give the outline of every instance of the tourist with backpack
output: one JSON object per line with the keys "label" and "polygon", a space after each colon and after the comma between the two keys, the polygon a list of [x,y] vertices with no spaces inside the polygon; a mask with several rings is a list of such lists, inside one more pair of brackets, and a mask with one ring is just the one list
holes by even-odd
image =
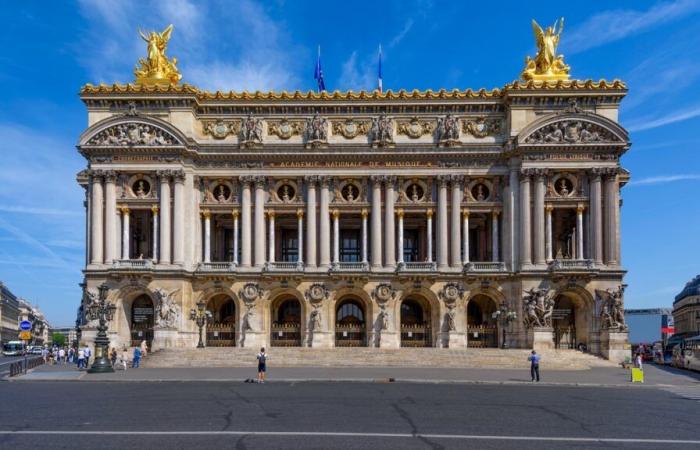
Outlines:
{"label": "tourist with backpack", "polygon": [[257,379],[258,383],[265,383],[266,367],[266,363],[267,355],[263,346],[257,356],[258,366],[258,377]]}

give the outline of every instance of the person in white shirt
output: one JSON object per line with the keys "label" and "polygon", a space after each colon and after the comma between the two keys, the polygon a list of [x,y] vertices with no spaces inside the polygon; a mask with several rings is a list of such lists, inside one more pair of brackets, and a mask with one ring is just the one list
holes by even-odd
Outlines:
{"label": "person in white shirt", "polygon": [[85,357],[85,353],[84,349],[79,349],[78,354],[78,369],[86,368]]}

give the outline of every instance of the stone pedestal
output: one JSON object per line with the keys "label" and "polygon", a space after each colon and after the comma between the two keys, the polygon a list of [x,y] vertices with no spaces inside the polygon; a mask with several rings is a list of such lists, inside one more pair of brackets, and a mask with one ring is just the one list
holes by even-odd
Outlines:
{"label": "stone pedestal", "polygon": [[397,332],[383,330],[378,333],[377,339],[379,343],[378,348],[400,348],[400,336]]}
{"label": "stone pedestal", "polygon": [[154,351],[166,348],[172,348],[177,347],[178,333],[177,329],[154,329],[154,336],[153,340],[151,344],[151,351]]}
{"label": "stone pedestal", "polygon": [[614,362],[624,362],[626,357],[631,357],[630,346],[628,340],[628,331],[610,330],[602,330],[600,336],[600,354],[607,359]]}
{"label": "stone pedestal", "polygon": [[239,346],[246,348],[252,348],[269,347],[268,343],[268,339],[269,333],[265,332],[255,331],[245,331],[240,334],[239,340]]}
{"label": "stone pedestal", "polygon": [[333,333],[328,332],[324,331],[310,331],[307,336],[308,346],[314,348],[329,348],[333,347],[334,342],[334,338]]}
{"label": "stone pedestal", "polygon": [[454,331],[450,331],[448,332],[443,332],[439,333],[439,339],[437,347],[444,348],[467,348],[467,338],[466,333],[462,332]]}
{"label": "stone pedestal", "polygon": [[528,345],[534,350],[548,350],[554,348],[554,342],[553,329],[548,327],[537,327],[528,329]]}

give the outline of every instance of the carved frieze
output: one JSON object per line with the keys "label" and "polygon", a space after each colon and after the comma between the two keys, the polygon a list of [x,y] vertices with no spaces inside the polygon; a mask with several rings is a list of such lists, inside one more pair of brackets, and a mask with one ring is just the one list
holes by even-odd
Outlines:
{"label": "carved frieze", "polygon": [[225,139],[228,135],[237,135],[240,131],[241,122],[237,120],[233,121],[229,120],[202,120],[203,134],[205,135],[209,135],[216,139]]}
{"label": "carved frieze", "polygon": [[397,133],[400,135],[405,135],[413,139],[419,138],[425,135],[429,135],[433,133],[435,129],[435,125],[433,121],[421,120],[416,117],[414,117],[409,120],[405,120],[397,121]]}
{"label": "carved frieze", "polygon": [[291,121],[285,118],[285,119],[268,121],[268,134],[279,137],[280,139],[287,140],[294,136],[301,135],[304,127],[302,121]]}
{"label": "carved frieze", "polygon": [[178,140],[170,133],[153,125],[137,122],[123,123],[111,126],[99,132],[88,141],[86,145],[109,146],[158,146],[179,145]]}
{"label": "carved frieze", "polygon": [[559,143],[574,144],[601,143],[620,142],[619,139],[608,130],[594,123],[577,120],[565,120],[546,125],[536,130],[525,139],[525,143],[530,144],[546,144]]}

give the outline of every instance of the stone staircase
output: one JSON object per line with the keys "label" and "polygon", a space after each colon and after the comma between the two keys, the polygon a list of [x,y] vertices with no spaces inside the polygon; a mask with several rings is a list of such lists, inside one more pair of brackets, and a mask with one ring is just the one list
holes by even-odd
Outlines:
{"label": "stone staircase", "polygon": [[[408,348],[392,349],[368,348],[307,348],[273,347],[268,349],[268,365],[280,367],[406,367],[445,368],[527,368],[527,357],[531,351],[526,349],[475,349]],[[142,362],[142,367],[157,368],[184,367],[250,367],[256,364],[257,349],[249,348],[220,348],[209,347],[202,349],[191,348],[185,349],[166,349],[151,353]],[[584,370],[593,367],[615,367],[614,363],[593,355],[579,352],[575,350],[550,350],[541,352],[542,366],[549,370]]]}

